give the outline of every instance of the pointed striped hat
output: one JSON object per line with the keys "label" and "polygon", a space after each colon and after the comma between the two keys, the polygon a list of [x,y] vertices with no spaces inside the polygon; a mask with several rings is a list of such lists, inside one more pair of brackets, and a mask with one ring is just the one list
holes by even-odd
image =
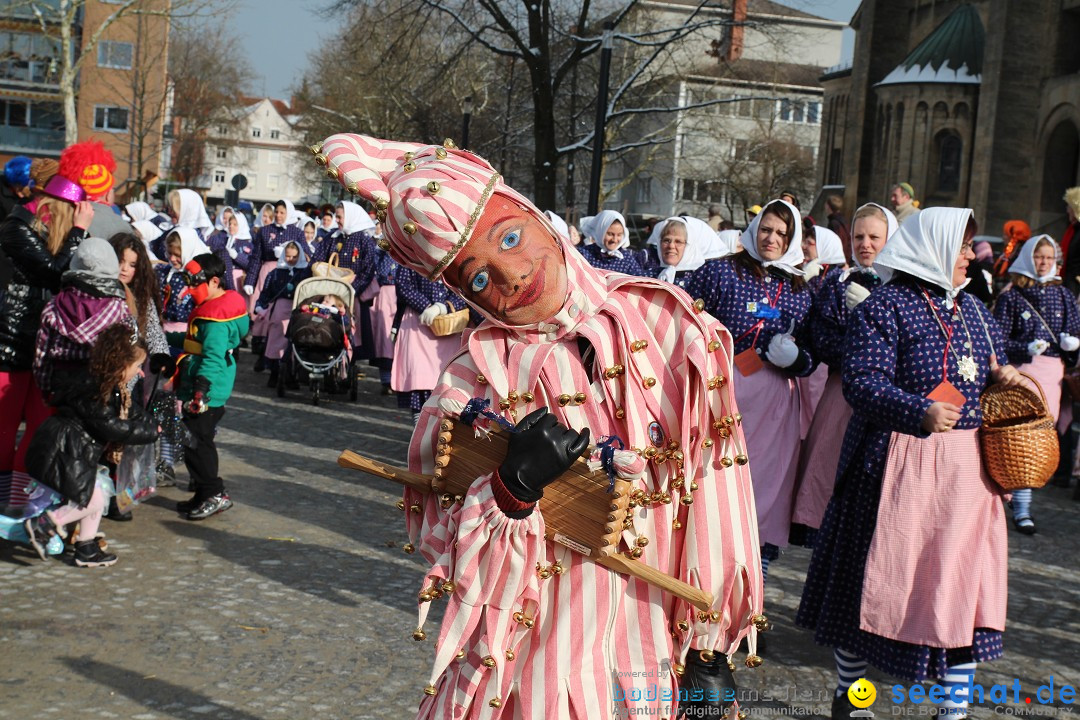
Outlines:
{"label": "pointed striped hat", "polygon": [[500,175],[488,162],[476,155],[457,148],[449,139],[442,145],[428,145],[382,140],[359,134],[343,133],[333,135],[311,149],[318,163],[325,166],[327,175],[337,180],[351,193],[362,197],[374,204],[383,227],[388,251],[395,260],[432,280],[437,279],[475,233],[485,206],[495,193],[517,203],[548,225],[547,218],[527,199],[503,183]]}

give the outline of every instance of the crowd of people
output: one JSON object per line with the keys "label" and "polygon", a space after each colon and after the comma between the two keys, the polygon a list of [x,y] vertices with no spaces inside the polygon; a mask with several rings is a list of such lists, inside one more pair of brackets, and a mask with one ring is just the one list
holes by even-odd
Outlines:
{"label": "crowd of people", "polygon": [[[991,383],[1040,385],[1061,436],[1060,482],[1070,483],[1076,454],[1072,399],[1062,385],[1079,352],[1080,187],[1065,192],[1068,228],[1060,243],[1017,220],[1006,224],[1000,256],[981,240],[970,208],[919,207],[910,184],[897,183],[887,205],[866,201],[847,220],[840,196],[826,198],[824,225],[804,215],[794,192],[754,205],[742,230],[711,210],[707,219],[680,214],[657,221],[636,249],[626,217],[610,208],[574,223],[538,209],[477,156],[455,149],[336,134],[315,150],[358,199],[317,208],[282,199],[249,217],[239,208],[220,207],[212,220],[198,192],[170,190],[160,212],[143,202],[112,206],[113,161],[97,142],[71,146],[57,162],[16,158],[5,167],[0,348],[0,492],[8,538],[31,544],[44,559],[70,541],[74,565],[101,566],[115,562],[99,530],[101,517],[125,518],[146,488],[178,481],[174,468],[183,461],[194,496],[176,507],[189,520],[204,520],[233,506],[219,472],[215,438],[246,346],[273,388],[298,381],[286,372],[295,292],[307,277],[331,274],[352,284],[352,303],[329,295],[322,301],[346,317],[353,374],[366,362],[416,425],[408,461],[414,472],[433,474],[445,416],[486,416],[514,430],[499,471],[477,478],[464,497],[406,492],[409,537],[433,565],[424,577],[450,599],[440,648],[420,714],[478,716],[479,704],[547,715],[569,707],[575,716],[618,705],[610,680],[673,663],[673,687],[695,687],[708,697],[681,700],[681,712],[731,705],[730,657],[744,643],[752,666],[764,646],[763,585],[789,543],[814,549],[796,621],[834,650],[838,677],[833,717],[848,717],[847,688],[871,666],[913,682],[936,678],[955,690],[942,707],[956,718],[967,715],[963,688],[977,665],[1003,654],[1009,509],[1017,533],[1037,532],[1031,489],[1007,494],[989,480],[979,459],[980,395]],[[635,499],[621,539],[635,558],[712,594],[716,604],[704,612],[546,539],[536,502],[581,453],[596,440],[596,463],[632,484]],[[534,681],[556,658],[567,683]],[[581,647],[581,631],[609,636]]]}

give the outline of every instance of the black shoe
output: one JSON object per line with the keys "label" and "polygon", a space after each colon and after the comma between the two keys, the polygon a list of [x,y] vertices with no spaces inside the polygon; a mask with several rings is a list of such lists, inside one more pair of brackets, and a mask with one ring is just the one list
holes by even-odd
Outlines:
{"label": "black shoe", "polygon": [[278,371],[275,369],[271,371],[271,372],[268,378],[267,387],[271,388],[275,388],[278,383]]}
{"label": "black shoe", "polygon": [[117,560],[117,556],[113,554],[104,552],[96,539],[85,541],[80,541],[75,544],[74,560],[77,567],[105,567],[113,565]]}
{"label": "black shoe", "polygon": [[738,690],[732,671],[725,656],[705,654],[708,659],[703,659],[699,651],[691,650],[687,657],[684,672],[680,682],[680,692],[685,686],[691,699],[686,702],[680,701],[681,718],[725,717],[728,710],[738,698]]}
{"label": "black shoe", "polygon": [[266,368],[266,362],[264,357],[260,354],[255,363],[253,369],[255,373],[259,373],[263,372]]}
{"label": "black shoe", "polygon": [[127,511],[121,512],[118,507],[115,497],[112,497],[110,501],[108,512],[105,516],[109,520],[121,522],[125,522],[133,520],[133,516],[131,511]]}
{"label": "black shoe", "polygon": [[30,544],[43,561],[48,559],[47,546],[52,536],[57,535],[64,539],[64,529],[56,523],[50,511],[46,512],[36,517],[27,519],[24,524]]}
{"label": "black shoe", "polygon": [[855,706],[851,703],[846,692],[843,692],[839,697],[835,697],[832,703],[831,714],[832,720],[850,720],[851,713],[856,710]]}
{"label": "black shoe", "polygon": [[1013,521],[1014,526],[1018,532],[1027,535],[1034,535],[1037,531],[1034,521],[1030,516],[1018,518],[1014,516]]}
{"label": "black shoe", "polygon": [[202,503],[195,498],[184,501],[179,501],[176,506],[177,512],[182,514],[186,514],[193,510]]}
{"label": "black shoe", "polygon": [[187,516],[187,520],[202,520],[227,510],[232,507],[233,504],[228,495],[223,492],[206,499],[196,508],[190,511]]}

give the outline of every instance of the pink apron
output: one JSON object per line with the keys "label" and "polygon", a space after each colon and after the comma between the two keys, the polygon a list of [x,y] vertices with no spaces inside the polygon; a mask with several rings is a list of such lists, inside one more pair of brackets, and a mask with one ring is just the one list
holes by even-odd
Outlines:
{"label": "pink apron", "polygon": [[246,272],[242,269],[234,267],[232,273],[235,288],[237,292],[241,294],[241,296],[247,298],[246,294],[243,289],[243,283]]}
{"label": "pink apron", "polygon": [[442,370],[457,353],[461,346],[461,334],[456,334],[443,337],[435,337],[429,328],[420,324],[418,314],[410,309],[405,312],[394,349],[391,385],[394,392],[431,391],[437,386]]}
{"label": "pink apron", "polygon": [[1006,616],[1008,561],[1007,527],[1000,488],[991,481],[983,469],[977,429],[935,433],[924,439],[894,432],[891,437],[881,491],[875,532],[866,562],[862,593],[860,629],[893,640],[939,648],[955,648],[971,646],[975,627],[1004,631]]}
{"label": "pink apron", "polygon": [[[1064,364],[1061,358],[1049,357],[1040,355],[1032,358],[1032,361],[1016,368],[1021,372],[1031,375],[1041,387],[1046,399],[1048,409],[1055,421],[1059,420],[1061,407],[1062,393],[1062,384],[1064,373]],[[1070,408],[1070,422],[1071,420],[1071,406]],[[1037,392],[1037,388],[1031,387]]]}
{"label": "pink apron", "polygon": [[[266,277],[277,265],[277,260],[266,261],[261,264],[256,283],[254,287],[254,292],[248,299],[248,308],[249,314],[255,315],[255,304],[259,296]],[[252,336],[266,336],[266,328],[256,329],[257,322],[252,325]]]}
{"label": "pink apron", "polygon": [[394,344],[390,337],[390,333],[397,308],[397,300],[396,287],[393,285],[381,286],[373,301],[371,312],[372,331],[374,339],[375,349],[374,354],[376,358],[394,358]]}
{"label": "pink apron", "polygon": [[833,490],[844,436],[853,411],[843,397],[841,374],[837,372],[829,376],[815,414],[814,421],[802,446],[792,522],[803,524],[812,528],[819,528]]}
{"label": "pink apron", "polygon": [[736,402],[743,416],[743,424],[758,519],[760,541],[782,547],[788,543],[795,476],[800,446],[800,400],[797,382],[766,362],[763,368],[747,377],[736,370],[733,374]]}
{"label": "pink apron", "polygon": [[829,374],[829,367],[822,363],[810,376],[798,378],[801,407],[800,414],[800,439],[806,438],[819,403],[822,397]]}
{"label": "pink apron", "polygon": [[267,346],[263,356],[270,360],[279,360],[283,357],[288,345],[286,334],[292,310],[292,300],[281,298],[274,302],[273,306],[263,315],[267,332]]}

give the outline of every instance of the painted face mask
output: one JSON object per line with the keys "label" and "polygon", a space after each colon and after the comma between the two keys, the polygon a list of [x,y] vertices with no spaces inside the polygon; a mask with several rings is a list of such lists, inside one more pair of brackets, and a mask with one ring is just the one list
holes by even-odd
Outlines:
{"label": "painted face mask", "polygon": [[195,260],[191,260],[184,267],[184,279],[188,289],[187,291],[192,297],[196,305],[200,305],[208,299],[210,290],[205,272],[202,268]]}

